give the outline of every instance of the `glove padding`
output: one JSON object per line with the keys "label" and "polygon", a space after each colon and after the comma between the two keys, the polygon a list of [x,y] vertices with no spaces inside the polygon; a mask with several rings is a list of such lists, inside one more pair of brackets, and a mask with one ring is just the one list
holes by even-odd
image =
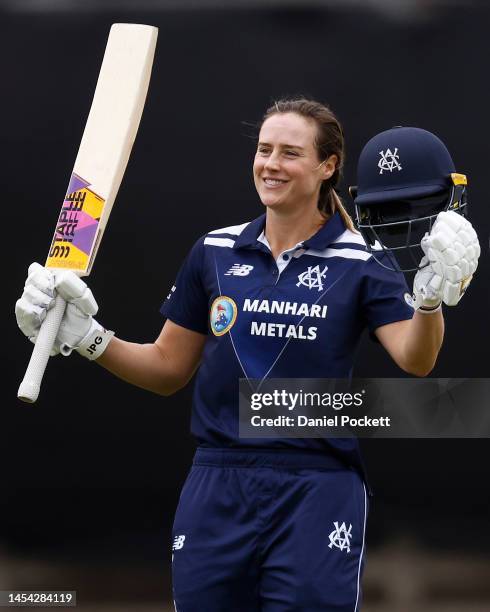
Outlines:
{"label": "glove padding", "polygon": [[457,304],[465,292],[477,268],[479,255],[481,251],[477,235],[470,222],[460,215],[452,211],[439,213],[430,233],[425,235],[421,242],[421,247],[424,253],[414,280],[413,294],[415,310],[421,307],[430,308],[435,308],[442,302],[449,306],[453,306]]}
{"label": "glove padding", "polygon": [[70,271],[62,271],[55,274],[50,270],[34,262],[29,268],[23,294],[16,304],[15,311],[17,322],[20,330],[35,344],[42,323],[46,317],[47,311],[54,307],[56,291],[67,301],[67,305],[51,354],[52,356],[61,353],[68,356],[73,350],[82,347],[86,338],[92,337],[94,332],[103,329],[92,317],[98,310],[98,306],[91,291],[80,277]]}

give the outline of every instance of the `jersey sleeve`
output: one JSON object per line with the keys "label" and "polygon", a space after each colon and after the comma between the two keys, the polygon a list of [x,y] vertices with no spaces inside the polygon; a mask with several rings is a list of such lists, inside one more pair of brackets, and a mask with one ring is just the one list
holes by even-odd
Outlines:
{"label": "jersey sleeve", "polygon": [[188,329],[204,334],[208,334],[208,297],[205,290],[202,273],[204,261],[204,238],[200,238],[193,247],[182,264],[172,289],[160,308],[160,312],[167,318],[179,325]]}
{"label": "jersey sleeve", "polygon": [[383,268],[372,256],[365,264],[364,274],[361,285],[361,299],[362,311],[371,336],[378,327],[401,320],[412,319],[414,311],[410,303],[411,296],[403,273]]}

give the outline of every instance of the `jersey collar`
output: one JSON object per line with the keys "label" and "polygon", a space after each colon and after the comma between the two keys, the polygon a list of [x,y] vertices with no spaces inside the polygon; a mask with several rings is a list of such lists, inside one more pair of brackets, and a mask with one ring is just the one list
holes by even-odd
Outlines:
{"label": "jersey collar", "polygon": [[236,239],[233,247],[234,249],[245,248],[257,248],[260,243],[258,243],[257,239],[264,229],[266,216],[265,214],[264,214],[250,222]]}
{"label": "jersey collar", "polygon": [[[312,237],[302,243],[305,248],[310,249],[321,250],[325,249],[333,242],[344,232],[346,228],[340,215],[337,211]],[[260,244],[257,239],[265,228],[265,223],[266,215],[264,214],[250,222],[235,240],[234,249],[245,248],[260,248]]]}
{"label": "jersey collar", "polygon": [[303,242],[303,246],[308,249],[321,250],[325,249],[339,237],[344,232],[346,228],[340,214],[337,212],[318,230],[319,231],[307,240]]}

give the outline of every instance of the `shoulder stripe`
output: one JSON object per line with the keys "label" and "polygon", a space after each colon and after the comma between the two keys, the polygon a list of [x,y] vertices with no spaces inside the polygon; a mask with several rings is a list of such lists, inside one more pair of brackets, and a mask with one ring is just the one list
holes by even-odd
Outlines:
{"label": "shoulder stripe", "polygon": [[305,255],[310,255],[316,257],[326,258],[337,257],[348,259],[357,259],[367,261],[371,256],[371,254],[362,250],[356,249],[343,248],[339,249],[327,248],[326,250],[320,251],[309,249],[305,252]]}
{"label": "shoulder stripe", "polygon": [[206,237],[204,240],[204,245],[210,245],[220,247],[225,247],[232,248],[234,245],[235,241],[231,239],[225,238],[212,238]]}
{"label": "shoulder stripe", "polygon": [[348,243],[357,244],[365,246],[365,242],[361,234],[347,229],[335,240],[333,244],[342,243]]}
{"label": "shoulder stripe", "polygon": [[337,250],[340,250],[346,248],[358,250],[362,251],[367,252],[367,249],[365,244],[361,245],[356,243],[346,242],[344,243],[332,243],[329,248]]}
{"label": "shoulder stripe", "polygon": [[240,235],[250,222],[247,222],[240,225],[236,225],[223,228],[210,231],[207,235],[223,234]]}

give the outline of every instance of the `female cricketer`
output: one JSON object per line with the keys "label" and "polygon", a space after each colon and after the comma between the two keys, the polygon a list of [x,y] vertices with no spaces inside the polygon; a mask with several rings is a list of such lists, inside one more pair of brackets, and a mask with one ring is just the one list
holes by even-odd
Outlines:
{"label": "female cricketer", "polygon": [[[17,321],[24,334],[35,342],[37,331],[58,290],[69,303],[54,349],[65,354],[75,350],[130,383],[166,396],[185,386],[196,372],[191,430],[199,445],[177,508],[172,537],[174,599],[177,612],[352,612],[360,609],[368,492],[356,439],[251,439],[238,436],[238,382],[240,378],[343,378],[351,376],[355,350],[363,329],[368,328],[403,371],[425,377],[434,366],[443,338],[442,301],[456,305],[476,266],[479,250],[475,232],[462,216],[448,210],[446,199],[454,204],[454,166],[443,144],[432,134],[411,128],[388,131],[369,142],[361,157],[356,202],[363,234],[359,234],[336,193],[345,153],[342,129],[333,113],[320,103],[302,98],[279,101],[267,110],[261,125],[253,167],[254,183],[266,213],[250,222],[210,231],[193,246],[160,310],[167,320],[154,343],[139,344],[122,341],[92,319],[98,308],[86,283],[68,271],[54,275],[38,264],[31,265],[23,296],[16,304]],[[441,196],[441,213],[421,243],[425,256],[415,278],[413,296],[409,294],[403,274],[392,265],[393,255],[376,249],[372,233],[393,222],[385,203],[404,199],[404,209],[425,219],[406,204],[417,200]]]}

